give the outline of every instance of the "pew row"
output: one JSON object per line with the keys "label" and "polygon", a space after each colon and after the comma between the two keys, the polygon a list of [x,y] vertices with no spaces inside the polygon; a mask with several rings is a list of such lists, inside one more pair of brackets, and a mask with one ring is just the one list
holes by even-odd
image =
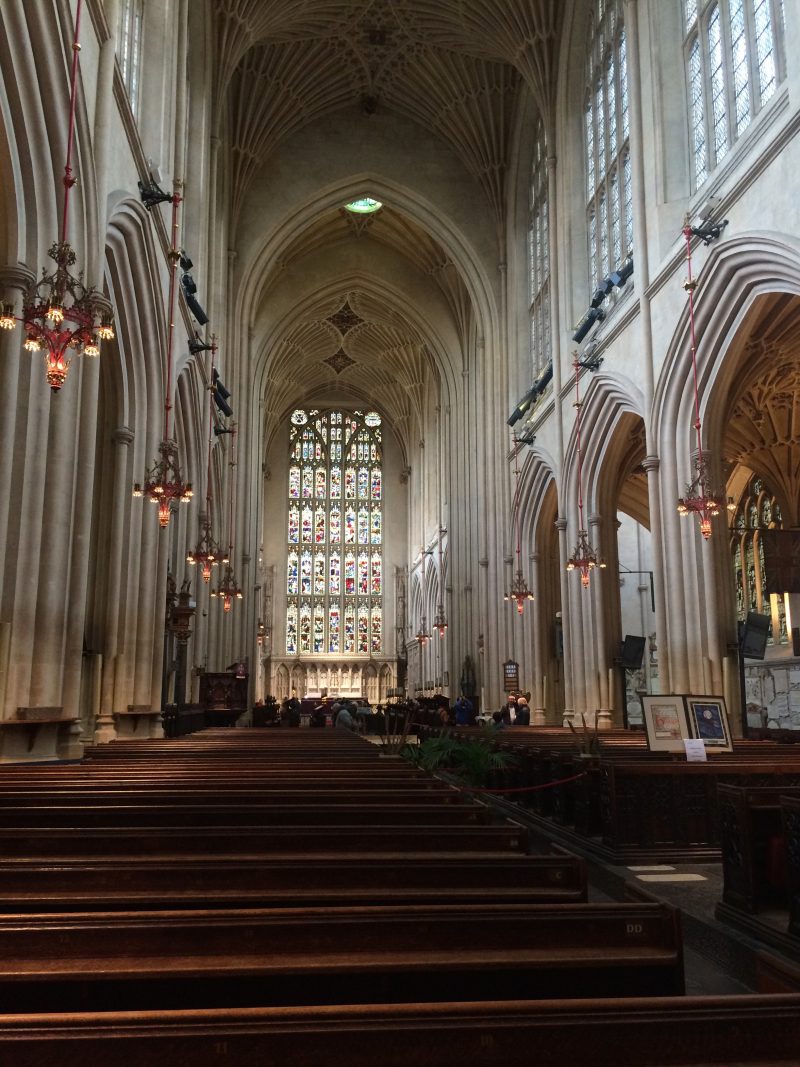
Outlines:
{"label": "pew row", "polygon": [[132,827],[110,826],[102,830],[91,825],[81,828],[0,828],[0,864],[10,868],[16,863],[34,860],[103,860],[139,856],[155,861],[164,856],[204,857],[211,861],[245,856],[266,857],[319,853],[336,856],[342,853],[365,852],[396,853],[405,851],[424,852],[440,848],[439,839],[451,838],[440,850],[444,853],[481,851],[493,854],[500,852],[520,852],[526,841],[526,831],[510,822],[503,825],[473,825],[465,818],[460,824],[444,820],[439,824],[430,822],[423,827],[401,823],[396,826],[391,823],[344,826],[336,822],[243,828],[235,825],[215,828],[187,827]]}
{"label": "pew row", "polygon": [[115,1010],[121,1002],[133,1010],[361,1003],[410,1003],[461,1000],[513,999],[523,991],[528,998],[678,995],[683,992],[683,963],[678,912],[666,905],[642,904],[486,905],[221,910],[0,916],[0,1003],[11,1012]]}
{"label": "pew row", "polygon": [[585,864],[576,857],[562,855],[477,858],[458,855],[407,853],[402,855],[348,854],[332,850],[326,854],[249,859],[207,856],[196,860],[166,855],[138,861],[127,856],[114,860],[51,859],[44,863],[27,859],[15,865],[0,860],[0,912],[11,914],[97,910],[200,908],[334,906],[345,901],[351,906],[484,903],[585,903],[587,898]]}
{"label": "pew row", "polygon": [[580,1067],[795,1067],[800,1046],[800,995],[746,996],[731,997],[594,999],[590,1000],[507,1001],[400,1005],[342,1005],[325,1007],[222,1009],[64,1014],[0,1015],[0,1054],[16,1067],[39,1067],[46,1062],[65,1067],[141,1067],[181,1067],[185,1064],[225,1063],[226,1067],[251,1067],[255,1064],[291,1064],[296,1067],[345,1064],[349,1067],[461,1067],[465,1064],[498,1067],[534,1062],[545,1064],[562,1063]]}

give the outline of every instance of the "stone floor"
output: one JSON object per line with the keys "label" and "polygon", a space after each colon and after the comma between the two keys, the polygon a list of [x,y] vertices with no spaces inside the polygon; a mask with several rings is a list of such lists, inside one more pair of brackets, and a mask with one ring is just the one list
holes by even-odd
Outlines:
{"label": "stone floor", "polygon": [[[652,864],[628,867],[606,864],[588,851],[583,854],[587,864],[590,900],[623,900],[642,893],[679,908],[682,915],[687,993],[698,995],[725,995],[758,991],[757,964],[758,953],[766,953],[796,969],[800,969],[800,961],[783,957],[775,950],[715,917],[715,907],[722,897],[723,882],[721,863],[685,864]],[[548,848],[551,843],[559,844],[558,828],[554,826],[543,831],[541,825],[528,824],[535,846]],[[571,851],[580,852],[573,840],[563,844]],[[785,927],[786,914],[775,919]]]}

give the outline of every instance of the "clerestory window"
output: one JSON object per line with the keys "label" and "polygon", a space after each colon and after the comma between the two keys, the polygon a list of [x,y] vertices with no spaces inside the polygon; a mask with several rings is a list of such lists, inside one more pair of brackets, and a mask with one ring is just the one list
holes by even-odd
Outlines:
{"label": "clerestory window", "polygon": [[534,376],[547,366],[551,358],[549,230],[547,151],[544,124],[540,118],[537,127],[530,190],[529,259],[529,295],[530,335],[533,371]]}
{"label": "clerestory window", "polygon": [[783,0],[684,0],[684,54],[688,92],[693,188],[700,187],[774,94],[785,73],[782,59],[784,34]]}
{"label": "clerestory window", "polygon": [[122,79],[128,93],[132,112],[136,115],[138,105],[142,35],[144,7],[144,0],[122,0],[117,48],[117,55]]}
{"label": "clerestory window", "polygon": [[584,140],[586,159],[586,186],[588,253],[590,273],[590,290],[624,260],[633,247],[633,228],[627,61],[627,48],[621,0],[595,0],[585,69]]}

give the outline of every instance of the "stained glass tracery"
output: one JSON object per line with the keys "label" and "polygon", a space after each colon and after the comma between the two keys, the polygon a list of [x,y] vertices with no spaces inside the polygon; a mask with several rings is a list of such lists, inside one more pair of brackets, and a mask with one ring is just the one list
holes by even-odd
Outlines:
{"label": "stained glass tracery", "polygon": [[382,428],[379,413],[297,410],[290,417],[287,547],[287,614],[286,651],[290,654],[334,655],[349,654],[366,655],[382,653],[383,531]]}

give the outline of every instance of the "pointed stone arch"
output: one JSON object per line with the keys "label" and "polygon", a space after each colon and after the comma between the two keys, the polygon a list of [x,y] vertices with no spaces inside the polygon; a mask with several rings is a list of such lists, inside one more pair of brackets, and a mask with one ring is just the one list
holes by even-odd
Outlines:
{"label": "pointed stone arch", "polygon": [[[734,713],[738,705],[738,691],[730,684],[731,668],[725,666],[728,645],[736,641],[735,620],[725,537],[716,532],[709,543],[702,543],[694,523],[680,518],[674,506],[691,478],[691,461],[696,446],[692,431],[694,399],[688,309],[684,310],[667,349],[655,391],[653,407],[653,437],[658,446],[660,462],[659,476],[662,517],[660,536],[666,574],[681,575],[682,580],[666,583],[667,642],[663,652],[662,681],[674,691],[724,692]],[[746,359],[746,342],[760,303],[776,294],[800,295],[800,240],[790,235],[772,232],[747,232],[714,244],[696,274],[698,285],[695,294],[695,326],[700,414],[703,424],[703,445],[709,456],[712,481],[723,483],[722,449],[727,406]]]}

